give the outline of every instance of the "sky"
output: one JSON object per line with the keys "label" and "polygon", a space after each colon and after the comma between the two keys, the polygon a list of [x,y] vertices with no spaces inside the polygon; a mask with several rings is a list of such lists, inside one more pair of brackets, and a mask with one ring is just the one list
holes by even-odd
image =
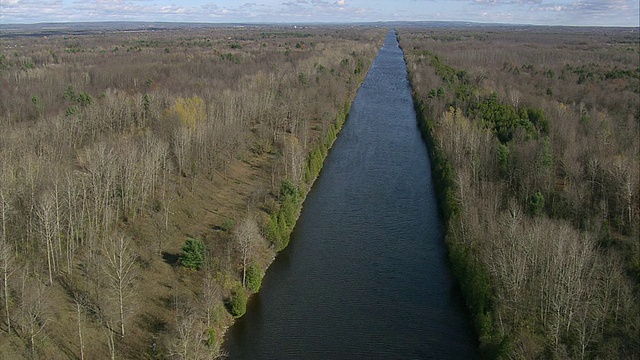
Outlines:
{"label": "sky", "polygon": [[0,0],[0,24],[20,23],[109,21],[155,21],[178,22],[240,23],[287,23],[401,21],[468,21],[472,22],[547,25],[607,26],[640,26],[640,0],[238,0],[193,0],[189,1],[167,0]]}

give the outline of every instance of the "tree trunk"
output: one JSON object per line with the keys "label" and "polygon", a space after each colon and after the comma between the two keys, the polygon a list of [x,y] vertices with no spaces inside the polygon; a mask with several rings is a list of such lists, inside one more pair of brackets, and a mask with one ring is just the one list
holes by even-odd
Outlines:
{"label": "tree trunk", "polygon": [[5,311],[6,317],[7,331],[10,335],[11,331],[11,321],[9,309],[9,300],[8,302],[9,294],[8,287],[9,267],[9,261],[10,251],[6,243],[1,245],[3,246],[2,252],[3,280],[4,302]]}
{"label": "tree trunk", "polygon": [[124,290],[122,285],[120,285],[119,288],[119,304],[120,324],[120,334],[123,339],[125,335],[124,318],[124,307],[123,290]]}
{"label": "tree trunk", "polygon": [[81,314],[82,316],[81,309],[81,303],[78,301],[76,301],[77,316],[77,320],[78,332],[79,340],[80,360],[84,360],[84,348],[82,332],[81,323]]}

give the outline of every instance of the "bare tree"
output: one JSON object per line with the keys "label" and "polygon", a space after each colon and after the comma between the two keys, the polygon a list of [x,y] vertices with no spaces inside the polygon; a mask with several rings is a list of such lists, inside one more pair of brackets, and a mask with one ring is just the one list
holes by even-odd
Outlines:
{"label": "bare tree", "polygon": [[198,315],[193,309],[186,305],[177,309],[176,327],[174,334],[169,342],[170,357],[180,360],[206,360],[218,358],[219,353],[217,348],[209,346],[207,342],[207,333]]}
{"label": "bare tree", "polygon": [[298,139],[294,136],[289,136],[284,139],[284,147],[285,169],[285,176],[290,179],[296,184],[299,184],[302,179],[302,169],[305,159],[304,149],[300,145]]}
{"label": "bare tree", "polygon": [[73,267],[72,265],[74,256],[80,241],[80,236],[82,225],[80,207],[81,209],[82,202],[78,193],[78,185],[71,173],[67,173],[65,177],[66,186],[65,188],[67,215],[66,230],[66,258],[67,274],[72,274]]}
{"label": "bare tree", "polygon": [[9,278],[16,270],[14,259],[14,253],[11,244],[3,239],[0,243],[0,270],[2,273],[2,281],[3,295],[6,324],[8,333],[11,333],[11,319],[9,305]]}
{"label": "bare tree", "polygon": [[9,291],[8,282],[9,278],[15,270],[14,263],[14,250],[10,244],[7,235],[7,224],[11,210],[10,185],[8,176],[10,173],[8,168],[4,167],[2,169],[3,173],[0,177],[0,264],[0,271],[2,271],[2,281],[4,305],[7,332],[11,334],[11,320],[9,308]]}
{"label": "bare tree", "polygon": [[103,254],[105,258],[104,268],[104,272],[107,277],[108,283],[117,307],[119,331],[121,337],[125,337],[125,321],[132,304],[133,290],[135,283],[135,264],[136,256],[132,248],[130,240],[124,236],[120,235],[114,235],[105,241],[103,248]]}
{"label": "bare tree", "polygon": [[248,217],[237,227],[235,234],[238,247],[241,253],[242,269],[242,284],[244,288],[246,285],[246,271],[256,242],[259,237],[259,229],[255,219]]}
{"label": "bare tree", "polygon": [[216,307],[220,305],[221,295],[221,289],[215,280],[211,275],[207,274],[204,281],[203,286],[201,297],[201,305],[204,309],[206,321],[206,328],[209,329],[211,328],[212,320],[213,315],[216,309]]}
{"label": "bare tree", "polygon": [[84,358],[84,344],[82,328],[83,312],[84,305],[85,299],[83,295],[75,293],[74,296],[74,303],[76,312],[77,320],[77,329],[78,333],[79,345],[80,359],[83,360]]}
{"label": "bare tree", "polygon": [[192,129],[180,126],[174,130],[172,141],[172,148],[175,158],[178,172],[183,176],[187,176],[188,174],[189,162],[191,154],[192,138]]}
{"label": "bare tree", "polygon": [[11,202],[12,184],[8,181],[10,180],[4,177],[9,174],[10,169],[2,168],[3,173],[0,177],[0,241],[4,242],[8,241],[7,234],[7,223],[11,210]]}
{"label": "bare tree", "polygon": [[112,329],[112,324],[110,320],[107,320],[105,324],[105,334],[107,338],[107,344],[110,357],[111,360],[115,360],[116,358],[115,346],[114,332]]}
{"label": "bare tree", "polygon": [[52,194],[46,193],[42,198],[40,202],[37,214],[39,221],[39,227],[38,227],[42,240],[45,244],[48,273],[49,285],[53,284],[52,273],[56,271],[56,260],[53,245],[55,234],[55,204]]}
{"label": "bare tree", "polygon": [[30,274],[27,268],[24,268],[22,275],[20,293],[20,328],[27,338],[29,344],[29,348],[32,354],[36,355],[36,339],[42,332],[50,321],[49,314],[49,306],[48,287],[41,281]]}

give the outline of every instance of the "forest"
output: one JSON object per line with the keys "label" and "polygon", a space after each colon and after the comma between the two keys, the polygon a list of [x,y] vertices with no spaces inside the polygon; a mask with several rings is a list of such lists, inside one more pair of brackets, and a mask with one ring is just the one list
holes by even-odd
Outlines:
{"label": "forest", "polygon": [[278,252],[286,246],[302,200],[322,167],[323,160],[349,112],[349,106],[387,32],[383,29],[350,27],[197,27],[192,28],[104,30],[4,35],[0,52],[0,285],[0,357],[14,359],[209,359],[224,356],[220,344],[226,328],[245,311],[248,295],[259,290],[262,274]]}
{"label": "forest", "polygon": [[430,148],[439,203],[446,226],[446,238],[451,266],[479,337],[481,356],[488,358],[578,358],[633,359],[640,357],[640,177],[640,40],[637,28],[567,28],[505,27],[476,29],[448,28],[405,28],[398,31],[408,68],[419,124]]}

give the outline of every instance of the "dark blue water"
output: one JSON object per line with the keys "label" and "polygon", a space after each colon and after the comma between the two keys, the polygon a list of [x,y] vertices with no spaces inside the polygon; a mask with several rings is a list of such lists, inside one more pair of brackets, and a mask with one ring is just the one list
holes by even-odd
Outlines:
{"label": "dark blue water", "polygon": [[427,149],[418,130],[402,52],[398,47],[394,32],[390,32],[356,97],[349,118],[327,158],[321,174],[308,196],[288,248],[280,254],[267,272],[261,292],[251,298],[247,314],[229,329],[225,340],[230,359],[468,359],[474,357],[475,340],[458,298],[454,293],[443,241],[443,230],[439,220]]}

